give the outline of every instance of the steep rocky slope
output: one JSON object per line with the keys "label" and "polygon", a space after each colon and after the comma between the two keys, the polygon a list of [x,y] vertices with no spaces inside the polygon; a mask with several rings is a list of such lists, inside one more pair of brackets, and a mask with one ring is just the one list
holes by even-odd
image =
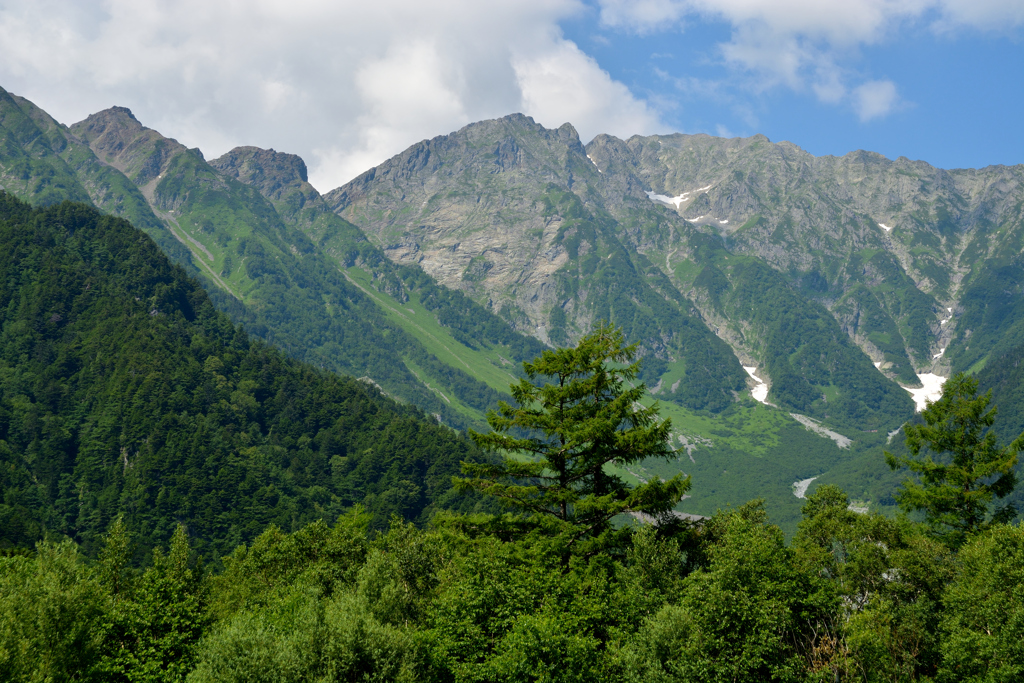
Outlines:
{"label": "steep rocky slope", "polygon": [[[916,384],[915,368],[898,331],[885,326],[883,332],[902,341],[885,344],[876,334],[881,350],[845,318],[833,315],[817,281],[793,282],[791,263],[737,248],[726,218],[714,218],[711,193],[718,176],[668,208],[665,184],[653,185],[644,155],[605,135],[585,149],[570,126],[548,131],[527,117],[517,115],[471,125],[457,132],[418,144],[325,197],[339,214],[355,223],[396,262],[415,263],[449,287],[458,288],[526,331],[559,344],[573,340],[599,318],[610,316],[644,346],[649,369],[646,379],[664,397],[692,408],[722,409],[726,403],[699,388],[712,382],[734,393],[745,385],[738,365],[755,366],[771,387],[768,399],[790,409],[851,427],[879,428],[906,418],[912,407],[905,393],[872,365],[873,354],[890,376]],[[911,286],[900,291],[916,305],[937,308],[926,294]],[[728,152],[722,152],[716,171],[732,173]],[[689,185],[703,175],[699,169],[677,181]],[[914,338],[925,356],[931,342]]]}

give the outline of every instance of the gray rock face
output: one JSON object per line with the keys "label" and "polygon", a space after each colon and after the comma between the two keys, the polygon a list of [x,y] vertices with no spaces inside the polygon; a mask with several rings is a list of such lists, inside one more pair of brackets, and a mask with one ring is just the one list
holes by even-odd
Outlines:
{"label": "gray rock face", "polygon": [[246,184],[257,188],[263,196],[275,201],[280,199],[297,185],[308,184],[307,168],[303,160],[297,155],[280,153],[272,149],[266,150],[255,147],[246,146],[235,148],[223,156],[209,162],[217,170]]}
{"label": "gray rock face", "polygon": [[[772,372],[775,354],[792,356],[773,371],[805,382],[772,382],[773,397],[803,394],[803,405],[819,404],[818,417],[828,415],[829,387],[849,381],[842,374],[862,375],[861,386],[887,378],[915,386],[918,371],[948,371],[968,351],[970,333],[960,322],[970,311],[992,330],[1006,328],[975,301],[989,289],[991,264],[1021,239],[1024,167],[948,171],[903,158],[893,161],[863,150],[840,157],[814,157],[789,142],[774,144],[763,136],[729,140],[703,135],[636,136],[626,141],[602,134],[583,149],[570,126],[548,131],[520,114],[482,123],[418,144],[325,196],[331,206],[399,263],[416,263],[447,286],[460,289],[542,340],[560,342],[551,333],[562,324],[569,341],[608,311],[608,295],[595,296],[593,263],[611,258],[618,249],[662,301],[677,301],[731,347],[737,357]],[[679,359],[664,328],[642,340],[649,353],[672,363]],[[781,329],[794,330],[813,319],[818,341],[790,350]],[[602,230],[588,233],[583,225],[603,225]]]}
{"label": "gray rock face", "polygon": [[508,309],[524,312],[521,329],[542,337],[548,316],[558,299],[554,273],[568,262],[568,255],[556,238],[564,217],[544,214],[541,199],[550,183],[567,189],[595,180],[599,173],[589,160],[575,130],[568,124],[556,130],[545,129],[527,116],[517,115],[471,125],[458,132],[420,143],[324,197],[337,213],[359,226],[395,261],[416,264],[447,286],[464,290],[496,310]]}

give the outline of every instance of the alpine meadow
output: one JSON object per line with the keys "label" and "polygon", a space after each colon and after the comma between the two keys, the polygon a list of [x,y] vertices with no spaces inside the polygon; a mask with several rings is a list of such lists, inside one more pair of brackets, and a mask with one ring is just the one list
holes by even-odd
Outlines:
{"label": "alpine meadow", "polygon": [[[146,126],[128,107],[114,106],[66,126],[27,98],[0,90],[0,680],[24,682],[596,682],[1006,682],[1024,679],[1024,164],[951,169],[862,150],[830,157],[758,135],[580,133],[570,122],[554,129],[521,112],[477,121],[417,143],[322,194],[299,155],[242,145],[214,158]],[[601,21],[611,27],[616,3],[602,3]]]}

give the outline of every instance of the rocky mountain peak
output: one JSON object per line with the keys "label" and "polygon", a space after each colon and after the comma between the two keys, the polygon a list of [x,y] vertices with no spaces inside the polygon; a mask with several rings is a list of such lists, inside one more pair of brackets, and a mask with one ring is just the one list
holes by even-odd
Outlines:
{"label": "rocky mountain peak", "polygon": [[164,137],[156,131],[143,126],[127,107],[112,107],[87,117],[84,121],[73,124],[70,129],[73,134],[88,144],[97,157],[128,175],[137,185],[142,186],[159,178],[169,159],[188,150],[174,139]]}
{"label": "rocky mountain peak", "polygon": [[209,162],[211,166],[226,175],[258,189],[262,195],[273,200],[280,199],[283,193],[297,185],[308,183],[307,167],[301,157],[293,154],[281,153],[271,149],[263,149],[251,146],[235,148],[222,156]]}

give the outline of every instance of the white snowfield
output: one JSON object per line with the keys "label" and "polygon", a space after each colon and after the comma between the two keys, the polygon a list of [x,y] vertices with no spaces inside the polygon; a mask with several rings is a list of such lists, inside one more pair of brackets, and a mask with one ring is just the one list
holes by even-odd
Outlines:
{"label": "white snowfield", "polygon": [[946,349],[944,348],[940,348],[938,353],[934,355],[933,354],[933,359],[938,359],[942,357]]}
{"label": "white snowfield", "polygon": [[751,391],[751,395],[754,399],[767,405],[769,404],[766,399],[768,391],[768,387],[756,374],[757,366],[743,366],[745,371],[758,383]]}
{"label": "white snowfield", "polygon": [[942,385],[948,378],[939,376],[931,373],[917,374],[924,387],[917,389],[904,387],[911,395],[916,405],[916,411],[920,412],[926,407],[928,402],[933,402],[942,397]]}
{"label": "white snowfield", "polygon": [[880,223],[878,223],[879,227],[880,227],[887,232],[887,233],[892,231],[893,227],[892,226],[888,226],[884,224]]}
{"label": "white snowfield", "polygon": [[603,172],[598,166],[596,162],[588,153],[587,158],[590,160],[600,173],[604,173]]}

